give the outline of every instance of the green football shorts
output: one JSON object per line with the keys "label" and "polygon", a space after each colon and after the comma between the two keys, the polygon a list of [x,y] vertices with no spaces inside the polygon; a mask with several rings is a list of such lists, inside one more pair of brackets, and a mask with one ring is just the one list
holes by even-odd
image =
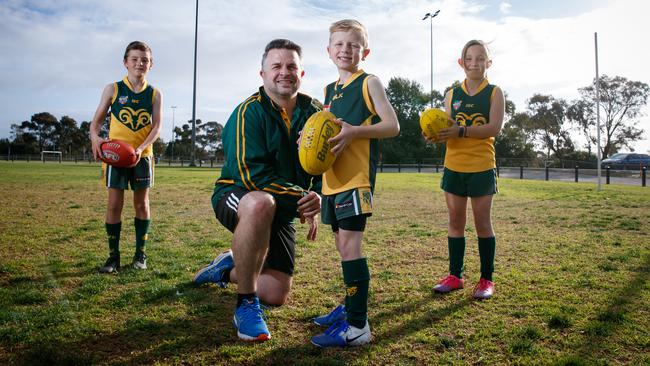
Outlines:
{"label": "green football shorts", "polygon": [[496,169],[492,169],[481,172],[471,173],[462,173],[453,171],[445,167],[440,186],[442,190],[459,196],[468,197],[478,197],[488,195],[492,195],[498,192],[497,185]]}
{"label": "green football shorts", "polygon": [[103,165],[105,183],[107,188],[114,188],[124,190],[128,189],[130,184],[132,190],[136,190],[153,187],[154,177],[154,163],[152,157],[142,157],[136,165],[136,166],[129,168],[118,168],[105,164]]}
{"label": "green football shorts", "polygon": [[349,220],[354,217],[359,216],[364,218],[372,215],[373,197],[371,189],[364,186],[364,188],[358,188],[331,195],[324,195],[322,200],[321,215],[323,224],[331,225],[334,231],[340,227],[347,230],[359,231],[363,231],[365,227],[365,220]]}

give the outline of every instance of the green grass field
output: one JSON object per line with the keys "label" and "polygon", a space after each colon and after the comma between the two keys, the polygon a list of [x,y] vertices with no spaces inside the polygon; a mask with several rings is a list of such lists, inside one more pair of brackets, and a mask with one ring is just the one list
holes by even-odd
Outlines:
{"label": "green grass field", "polygon": [[[340,264],[329,229],[322,225],[317,242],[304,241],[307,227],[298,224],[297,268],[289,304],[268,311],[268,324],[274,338],[263,344],[249,344],[238,341],[231,322],[236,292],[233,285],[224,290],[213,286],[194,287],[191,282],[194,272],[230,245],[231,235],[216,222],[209,201],[217,171],[206,169],[158,168],[151,201],[153,219],[148,250],[148,271],[122,270],[116,275],[98,275],[97,269],[107,256],[104,226],[106,193],[99,180],[99,166],[0,162],[0,364],[242,364],[265,365],[307,364],[328,365],[537,364],[650,364],[650,188],[613,185],[598,193],[592,184],[501,179],[492,215],[497,236],[496,297],[479,303],[469,297],[479,271],[478,253],[471,215],[468,221],[467,288],[446,296],[432,295],[431,288],[447,271],[446,210],[439,186],[440,174],[379,174],[373,214],[364,243],[372,275],[369,317],[375,340],[369,346],[349,349],[318,350],[308,340],[320,330],[309,320],[336,305],[343,297]],[[128,263],[133,252],[132,197],[128,194],[123,216],[122,259]]]}

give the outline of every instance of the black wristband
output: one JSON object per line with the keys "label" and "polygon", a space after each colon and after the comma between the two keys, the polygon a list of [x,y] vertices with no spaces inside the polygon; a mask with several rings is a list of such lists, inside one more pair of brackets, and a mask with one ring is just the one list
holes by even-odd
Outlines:
{"label": "black wristband", "polygon": [[465,131],[465,127],[463,126],[459,126],[458,138],[459,137],[464,137]]}

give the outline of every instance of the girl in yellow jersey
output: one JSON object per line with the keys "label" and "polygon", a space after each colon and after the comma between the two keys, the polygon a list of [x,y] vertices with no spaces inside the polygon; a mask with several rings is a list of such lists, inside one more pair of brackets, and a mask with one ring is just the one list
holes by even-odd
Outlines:
{"label": "girl in yellow jersey", "polygon": [[458,62],[467,76],[461,85],[448,91],[445,97],[445,106],[447,113],[456,123],[451,127],[441,130],[434,142],[446,142],[445,166],[441,186],[444,192],[449,214],[448,243],[450,262],[450,274],[444,278],[432,289],[436,292],[445,293],[465,287],[463,278],[465,243],[465,230],[468,196],[471,202],[478,242],[481,266],[481,277],[474,290],[473,296],[478,299],[489,299],[494,293],[493,273],[496,241],[491,221],[492,197],[497,191],[494,141],[503,124],[505,100],[500,88],[487,82],[486,71],[492,64],[486,44],[478,40],[471,40],[463,47],[461,57]]}

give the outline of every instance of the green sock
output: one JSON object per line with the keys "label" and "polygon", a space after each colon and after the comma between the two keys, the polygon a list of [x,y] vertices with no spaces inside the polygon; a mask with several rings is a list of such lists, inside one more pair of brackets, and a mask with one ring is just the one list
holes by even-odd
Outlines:
{"label": "green sock", "polygon": [[461,279],[463,274],[464,268],[464,258],[466,243],[465,237],[448,237],[449,263],[449,270],[450,274],[455,276]]}
{"label": "green sock", "polygon": [[364,328],[367,320],[367,307],[370,276],[366,257],[353,260],[341,262],[343,271],[343,275],[346,288],[345,306],[346,310],[346,317],[349,324],[359,328]]}
{"label": "green sock", "polygon": [[151,220],[149,219],[140,219],[136,217],[134,220],[135,231],[136,241],[136,252],[144,252],[148,238],[148,233]]}
{"label": "green sock", "polygon": [[488,279],[486,280],[492,281],[492,276],[494,269],[494,263],[496,248],[496,237],[480,238],[479,236],[478,241],[478,245],[480,258],[481,268],[481,278]]}
{"label": "green sock", "polygon": [[121,222],[111,224],[105,222],[105,226],[108,238],[109,252],[111,256],[115,255],[119,256],[120,253],[119,246],[121,230]]}

